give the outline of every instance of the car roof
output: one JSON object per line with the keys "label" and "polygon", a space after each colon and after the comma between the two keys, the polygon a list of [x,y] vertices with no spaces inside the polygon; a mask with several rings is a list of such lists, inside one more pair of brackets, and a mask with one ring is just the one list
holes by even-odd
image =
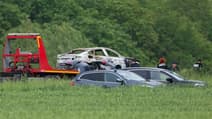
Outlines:
{"label": "car roof", "polygon": [[116,69],[112,70],[94,70],[83,72],[77,75],[76,77],[78,77],[85,74],[96,73],[104,73],[108,72],[115,73],[118,71],[127,71],[129,70]]}
{"label": "car roof", "polygon": [[73,51],[79,50],[83,50],[83,52],[88,52],[92,50],[105,49],[111,50],[112,51],[116,53],[121,57],[123,57],[120,53],[115,50],[111,49],[112,48],[102,47],[90,47],[88,48],[76,48],[71,50],[67,52],[65,52],[69,54]]}
{"label": "car roof", "polygon": [[71,51],[76,50],[88,50],[101,49],[109,49],[113,50],[111,48],[101,47],[90,47],[88,48],[76,48],[71,50]]}
{"label": "car roof", "polygon": [[[80,74],[82,74],[95,73],[100,73],[111,72],[115,72],[119,70],[116,69],[114,70],[97,70],[87,71]],[[122,69],[122,71],[123,71],[123,70]]]}
{"label": "car roof", "polygon": [[[96,73],[107,73],[105,72],[117,73],[115,72],[120,70],[114,69],[116,70],[93,70],[84,72],[77,75],[74,79],[76,79],[82,76],[82,75]],[[122,70],[119,71],[123,71],[124,70]],[[119,75],[118,72],[117,74]]]}
{"label": "car roof", "polygon": [[159,68],[153,67],[129,67],[122,70],[140,70],[138,69],[147,70],[154,70],[161,71],[165,71],[166,69]]}

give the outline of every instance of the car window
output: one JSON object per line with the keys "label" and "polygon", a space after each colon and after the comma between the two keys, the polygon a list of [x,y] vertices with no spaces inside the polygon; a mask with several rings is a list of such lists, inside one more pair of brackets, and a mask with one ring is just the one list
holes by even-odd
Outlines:
{"label": "car window", "polygon": [[160,79],[163,80],[167,80],[168,78],[172,78],[170,76],[162,72],[160,72]]}
{"label": "car window", "polygon": [[116,82],[118,81],[116,80],[121,78],[116,75],[112,73],[105,73],[105,80],[108,82]]}
{"label": "car window", "polygon": [[151,79],[150,76],[150,71],[142,70],[133,70],[131,71],[145,78],[146,79]]}
{"label": "car window", "polygon": [[116,72],[125,78],[125,79],[130,80],[141,81],[145,81],[145,79],[137,74],[129,71],[124,71],[120,70]]}
{"label": "car window", "polygon": [[79,54],[85,51],[86,50],[80,49],[76,50],[73,50],[67,54]]}
{"label": "car window", "polygon": [[94,73],[90,74],[86,74],[80,77],[80,79],[85,79],[95,81],[104,81],[104,73]]}
{"label": "car window", "polygon": [[94,55],[94,50],[92,50],[87,53],[90,55]]}
{"label": "car window", "polygon": [[158,71],[152,71],[151,74],[151,79],[156,80],[161,80],[160,77],[160,72]]}
{"label": "car window", "polygon": [[172,78],[166,74],[162,72],[156,71],[152,71],[151,74],[151,79],[156,80],[166,80],[168,78]]}
{"label": "car window", "polygon": [[111,50],[106,49],[107,54],[112,57],[119,57],[119,55],[113,51]]}
{"label": "car window", "polygon": [[100,49],[96,50],[95,51],[95,55],[101,56],[105,56],[104,52]]}

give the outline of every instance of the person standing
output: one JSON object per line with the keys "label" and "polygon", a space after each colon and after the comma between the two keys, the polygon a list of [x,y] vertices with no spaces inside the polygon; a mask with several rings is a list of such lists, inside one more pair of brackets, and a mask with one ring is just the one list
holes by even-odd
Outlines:
{"label": "person standing", "polygon": [[174,71],[179,71],[179,68],[177,63],[175,62],[173,62],[171,66],[171,70]]}
{"label": "person standing", "polygon": [[193,65],[194,69],[201,70],[203,66],[202,60],[200,59],[198,59],[196,63]]}
{"label": "person standing", "polygon": [[159,59],[159,62],[157,67],[160,68],[167,69],[168,68],[166,62],[166,58],[163,56],[162,55]]}

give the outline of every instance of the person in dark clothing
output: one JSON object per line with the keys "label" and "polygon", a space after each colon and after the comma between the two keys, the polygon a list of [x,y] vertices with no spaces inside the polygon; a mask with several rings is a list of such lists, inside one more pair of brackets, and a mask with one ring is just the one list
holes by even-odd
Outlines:
{"label": "person in dark clothing", "polygon": [[160,56],[159,62],[157,66],[159,68],[167,69],[168,67],[167,68],[166,60],[164,56],[162,56],[161,58]]}
{"label": "person in dark clothing", "polygon": [[179,68],[177,63],[175,61],[173,64],[172,62],[171,69],[173,71],[179,71]]}
{"label": "person in dark clothing", "polygon": [[203,66],[202,60],[201,59],[197,59],[199,60],[193,65],[194,69],[199,70],[201,70]]}
{"label": "person in dark clothing", "polygon": [[141,65],[140,66],[140,61],[136,59],[131,57],[127,57],[126,59],[125,57],[125,61],[126,67],[140,67]]}

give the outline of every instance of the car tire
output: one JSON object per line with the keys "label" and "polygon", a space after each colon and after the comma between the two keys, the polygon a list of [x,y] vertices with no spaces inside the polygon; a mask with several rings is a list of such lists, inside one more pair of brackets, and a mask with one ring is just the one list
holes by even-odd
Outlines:
{"label": "car tire", "polygon": [[116,69],[121,69],[121,66],[120,65],[116,65],[115,68]]}

